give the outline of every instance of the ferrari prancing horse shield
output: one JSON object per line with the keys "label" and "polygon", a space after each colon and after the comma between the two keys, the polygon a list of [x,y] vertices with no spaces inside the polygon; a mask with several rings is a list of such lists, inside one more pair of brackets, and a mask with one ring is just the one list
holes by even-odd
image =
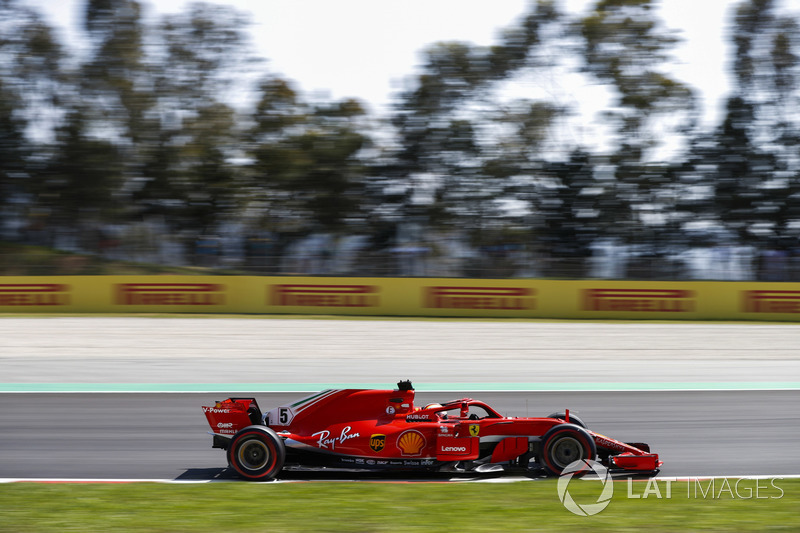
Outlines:
{"label": "ferrari prancing horse shield", "polygon": [[470,424],[469,427],[469,432],[472,437],[476,437],[479,436],[480,428],[480,426],[476,424]]}
{"label": "ferrari prancing horse shield", "polygon": [[373,434],[370,438],[369,445],[372,450],[376,452],[379,452],[384,449],[386,440],[386,436],[382,434]]}

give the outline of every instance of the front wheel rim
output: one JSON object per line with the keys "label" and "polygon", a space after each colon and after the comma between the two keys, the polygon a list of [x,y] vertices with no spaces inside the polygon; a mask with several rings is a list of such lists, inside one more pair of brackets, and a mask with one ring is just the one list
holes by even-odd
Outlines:
{"label": "front wheel rim", "polygon": [[565,468],[571,463],[582,458],[583,454],[583,448],[578,440],[573,437],[563,437],[554,444],[551,455],[554,462],[561,468]]}

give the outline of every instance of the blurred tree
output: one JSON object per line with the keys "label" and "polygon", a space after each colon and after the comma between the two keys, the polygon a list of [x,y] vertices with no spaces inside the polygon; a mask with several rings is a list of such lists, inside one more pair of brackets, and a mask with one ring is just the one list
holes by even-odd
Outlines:
{"label": "blurred tree", "polygon": [[95,121],[113,132],[125,165],[124,191],[134,201],[128,208],[130,216],[157,214],[174,230],[185,230],[191,233],[216,231],[217,224],[235,214],[240,172],[234,161],[239,152],[239,119],[229,103],[221,103],[243,72],[243,65],[255,63],[245,31],[247,22],[241,13],[227,7],[198,3],[191,4],[185,12],[164,16],[156,26],[149,28],[142,25],[139,3],[133,0],[92,0],[86,4],[85,26],[94,44],[94,54],[84,68],[87,88],[97,94],[99,104],[94,111]]}
{"label": "blurred tree", "polygon": [[54,154],[39,174],[37,193],[40,199],[51,214],[51,226],[77,229],[84,220],[107,220],[115,214],[121,203],[119,192],[123,177],[122,159],[116,144],[105,140],[101,140],[88,133],[88,127],[86,116],[90,114],[82,108],[71,110],[57,129]]}
{"label": "blurred tree", "polygon": [[542,28],[559,20],[559,15],[551,1],[539,1],[519,22],[504,31],[497,46],[481,47],[459,42],[436,43],[428,48],[415,85],[401,94],[392,121],[399,137],[395,160],[386,170],[395,183],[393,189],[404,188],[406,192],[403,210],[405,218],[416,218],[434,226],[449,226],[468,231],[477,242],[480,233],[504,216],[503,201],[512,190],[519,188],[509,181],[515,175],[528,172],[531,167],[530,154],[534,152],[558,111],[555,107],[531,102],[516,103],[510,110],[502,110],[496,92],[500,84],[528,65],[531,49],[539,44]]}
{"label": "blurred tree", "polygon": [[575,265],[580,263],[581,259],[590,255],[591,242],[600,237],[600,229],[597,225],[600,214],[604,212],[597,201],[599,194],[586,194],[591,189],[596,189],[593,166],[587,153],[580,151],[574,151],[567,162],[545,162],[539,174],[549,181],[547,186],[541,188],[539,201],[540,225],[538,232],[540,242],[553,258],[573,260],[568,270],[561,269],[563,265],[555,263],[548,264],[550,276],[566,272],[576,275]]}
{"label": "blurred tree", "polygon": [[715,137],[716,146],[705,168],[713,168],[714,207],[718,217],[744,241],[764,246],[784,246],[790,235],[797,237],[800,233],[800,117],[796,112],[800,96],[800,59],[800,45],[797,22],[791,17],[778,15],[776,3],[772,0],[743,0],[735,10],[732,37],[735,48],[735,59],[733,63],[733,94],[728,100],[726,116]]}
{"label": "blurred tree", "polygon": [[139,147],[145,125],[145,116],[152,103],[151,95],[142,87],[147,74],[143,61],[142,36],[144,31],[138,2],[131,0],[90,0],[85,4],[83,22],[91,47],[86,60],[67,73],[67,88],[59,94],[60,114],[55,126],[55,142],[39,153],[42,158],[41,171],[37,173],[38,205],[53,216],[53,225],[80,230],[87,224],[96,228],[104,223],[125,221],[125,212],[132,209],[126,193],[140,172]]}
{"label": "blurred tree", "polygon": [[259,83],[259,98],[253,117],[255,124],[251,134],[255,136],[254,141],[259,142],[276,141],[288,134],[293,126],[301,124],[307,120],[307,104],[301,100],[299,95],[290,82],[279,78],[268,78]]}
{"label": "blurred tree", "polygon": [[21,107],[19,95],[14,91],[7,88],[5,83],[0,80],[0,211],[5,211],[5,207],[14,201],[14,197],[29,192],[29,187],[25,180],[26,174],[26,162],[27,152],[31,149],[24,134],[24,122],[18,114],[17,109]]}
{"label": "blurred tree", "polygon": [[308,109],[290,82],[277,78],[269,77],[258,82],[257,99],[249,128],[245,130],[243,147],[245,156],[250,160],[247,166],[247,207],[253,226],[258,229],[275,231],[279,229],[277,221],[285,222],[291,219],[291,208],[282,204],[288,194],[281,191],[272,175],[273,169],[278,166],[272,159],[281,157],[278,152],[273,152],[284,138],[291,134],[293,127],[299,128],[306,120]]}
{"label": "blurred tree", "polygon": [[185,12],[164,16],[157,29],[153,45],[154,83],[152,88],[159,97],[162,105],[185,113],[205,106],[208,101],[223,99],[228,91],[238,88],[262,61],[254,55],[247,32],[249,21],[245,14],[226,6],[202,3],[191,3]]}
{"label": "blurred tree", "polygon": [[245,15],[229,7],[200,3],[191,3],[185,12],[163,16],[148,46],[148,89],[156,96],[149,113],[158,127],[144,130],[149,133],[141,150],[144,155],[143,186],[137,190],[136,197],[149,211],[164,214],[171,227],[194,233],[216,232],[220,223],[235,218],[242,205],[242,166],[236,162],[242,155],[243,129],[240,116],[233,107],[241,102],[225,100],[236,86],[243,87],[248,69],[260,62],[253,54],[246,31],[248,24]]}
{"label": "blurred tree", "polygon": [[695,114],[693,93],[689,88],[663,72],[663,65],[669,58],[668,52],[678,40],[662,28],[655,12],[656,0],[600,0],[595,3],[592,13],[581,20],[577,27],[583,42],[584,69],[599,80],[612,85],[617,93],[615,107],[605,113],[605,118],[613,125],[618,137],[616,149],[610,158],[617,181],[617,195],[627,206],[627,213],[618,213],[618,227],[626,227],[628,236],[636,236],[644,221],[637,215],[637,205],[653,203],[660,189],[665,186],[665,173],[647,167],[656,156],[656,150],[668,141],[677,143],[675,135],[685,133],[692,128]]}
{"label": "blurred tree", "polygon": [[185,203],[183,214],[189,225],[203,233],[211,233],[217,231],[220,223],[234,218],[238,210],[239,202],[239,186],[243,183],[238,179],[239,171],[229,160],[229,156],[235,149],[238,137],[235,131],[236,119],[234,110],[224,104],[216,103],[200,109],[196,116],[186,121],[182,133],[192,140],[183,145],[178,152],[181,162],[173,179]]}
{"label": "blurred tree", "polygon": [[[7,216],[22,217],[35,189],[32,178],[41,157],[38,153],[45,142],[51,138],[52,129],[65,87],[64,52],[55,40],[51,29],[35,11],[17,0],[4,0],[0,5],[0,218]],[[11,209],[8,202],[17,203],[17,208]]]}
{"label": "blurred tree", "polygon": [[362,219],[360,213],[364,196],[365,165],[361,153],[372,143],[359,119],[366,114],[360,103],[352,99],[321,105],[311,105],[301,102],[298,95],[286,81],[271,78],[261,84],[261,95],[254,118],[254,125],[249,134],[253,163],[251,170],[262,208],[282,218],[279,214],[290,215],[306,230],[341,231],[349,219]]}
{"label": "blurred tree", "polygon": [[761,221],[766,222],[769,217],[766,212],[759,213],[759,206],[764,204],[766,197],[763,185],[775,171],[775,161],[772,155],[759,149],[750,134],[755,119],[753,106],[738,97],[733,97],[728,100],[725,120],[716,135],[716,147],[709,152],[710,160],[705,162],[709,168],[717,168],[713,179],[714,189],[714,209],[719,218],[745,242],[759,239],[751,232],[753,225]]}
{"label": "blurred tree", "polygon": [[134,0],[88,0],[85,9],[84,25],[93,46],[92,56],[82,67],[80,79],[82,98],[93,100],[95,105],[85,110],[95,113],[94,119],[102,124],[101,128],[114,130],[119,139],[136,147],[143,133],[145,114],[153,105],[153,94],[146,89],[148,75],[144,61],[143,39],[145,29],[142,25],[140,4]]}
{"label": "blurred tree", "polygon": [[[522,220],[526,227],[525,244],[534,244],[541,254],[550,257],[567,255],[574,257],[581,245],[574,241],[574,236],[567,227],[574,218],[571,201],[564,201],[564,198],[577,196],[586,184],[578,175],[572,176],[570,172],[592,175],[588,155],[576,151],[570,157],[582,159],[580,163],[560,161],[553,158],[546,152],[545,147],[557,122],[568,111],[546,102],[523,100],[509,102],[492,120],[494,142],[484,150],[485,161],[482,169],[486,176],[492,178],[497,196],[512,199],[520,203],[524,214]],[[509,217],[508,222],[517,226],[521,223]]]}
{"label": "blurred tree", "polygon": [[[58,223],[78,225],[82,218],[133,219],[157,212],[177,231],[209,232],[249,211],[305,230],[346,231],[370,215],[468,231],[481,245],[513,230],[555,257],[583,257],[596,239],[614,234],[659,244],[676,224],[701,221],[724,226],[754,244],[766,234],[780,239],[800,233],[800,28],[796,19],[779,13],[777,0],[740,0],[733,18],[734,84],[723,123],[712,133],[695,134],[692,91],[669,75],[665,67],[676,39],[659,23],[656,0],[595,0],[588,15],[575,19],[559,12],[554,1],[538,0],[488,48],[460,42],[435,43],[425,50],[420,72],[400,95],[389,121],[394,128],[375,135],[370,118],[358,101],[307,102],[290,82],[258,73],[246,34],[247,17],[229,8],[199,3],[148,26],[138,0],[85,0],[83,24],[91,44],[84,62],[69,70],[64,53],[39,15],[15,0],[3,0],[0,7],[0,208],[7,214],[9,198],[22,205],[31,198],[57,215]],[[572,110],[549,96],[537,100],[533,91],[514,101],[506,91],[526,75],[531,79],[573,69],[576,50],[585,72],[614,90],[614,105],[600,117],[614,132],[610,153],[590,155],[588,148],[571,141],[554,147],[559,132]],[[251,113],[245,105],[248,83],[261,79]],[[686,155],[674,148],[687,139],[691,147]],[[662,161],[665,148],[673,148],[670,161]]]}

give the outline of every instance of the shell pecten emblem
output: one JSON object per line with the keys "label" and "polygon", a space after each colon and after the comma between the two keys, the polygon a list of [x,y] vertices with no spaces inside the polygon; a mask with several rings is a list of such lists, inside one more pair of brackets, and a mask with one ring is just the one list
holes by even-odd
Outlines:
{"label": "shell pecten emblem", "polygon": [[426,439],[419,431],[413,430],[407,430],[398,437],[397,446],[403,456],[415,456],[420,455],[422,450],[426,443]]}

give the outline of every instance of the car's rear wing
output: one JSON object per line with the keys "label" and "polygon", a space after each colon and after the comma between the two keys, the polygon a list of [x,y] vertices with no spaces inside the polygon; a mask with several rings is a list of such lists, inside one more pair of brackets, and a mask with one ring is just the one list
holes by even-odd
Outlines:
{"label": "car's rear wing", "polygon": [[217,442],[217,436],[230,438],[243,428],[252,425],[263,425],[263,415],[255,398],[245,398],[233,397],[222,401],[217,401],[214,406],[203,406],[202,408],[213,434],[215,435],[215,447]]}

